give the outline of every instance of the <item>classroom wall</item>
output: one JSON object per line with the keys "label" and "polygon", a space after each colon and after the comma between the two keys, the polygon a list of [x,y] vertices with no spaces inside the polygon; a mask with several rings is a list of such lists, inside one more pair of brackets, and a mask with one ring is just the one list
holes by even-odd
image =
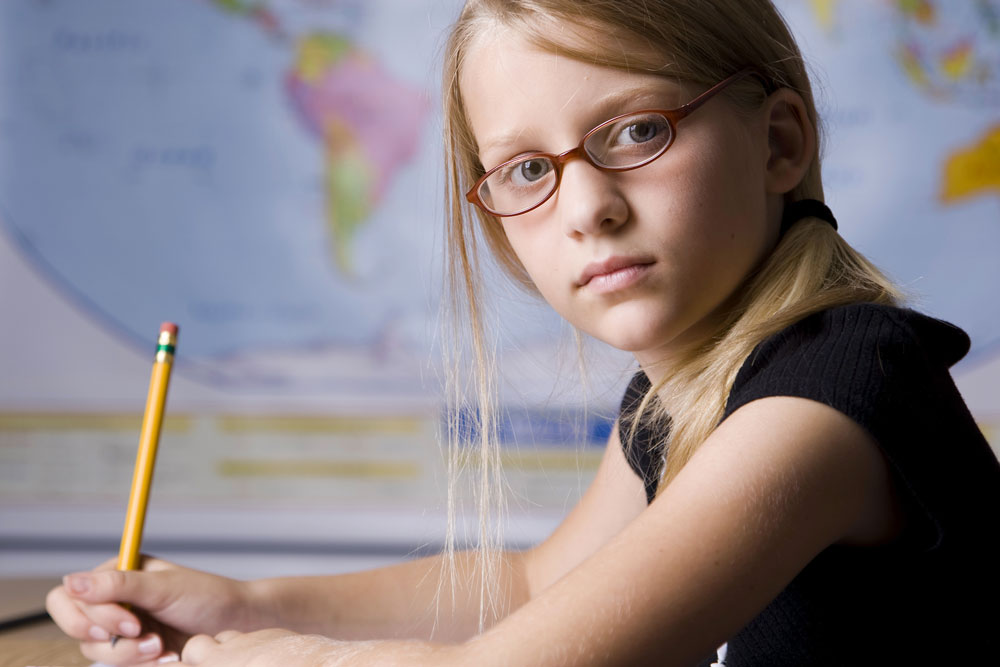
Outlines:
{"label": "classroom wall", "polygon": [[[244,576],[357,569],[430,552],[440,546],[444,525],[440,332],[442,182],[438,71],[444,33],[458,2],[377,0],[256,2],[7,0],[0,11],[0,576],[60,573],[94,565],[116,551],[159,322],[176,321],[181,329],[149,519],[146,550],[198,567]],[[989,3],[889,3],[780,1],[810,63],[827,140],[823,151],[827,198],[845,236],[911,292],[914,306],[965,328],[973,338],[972,352],[953,371],[993,447],[1000,447],[1000,304],[994,293],[1000,281],[1000,156],[1000,24]],[[503,348],[504,443],[510,490],[509,542],[525,546],[543,538],[578,497],[594,470],[632,361],[587,342],[585,383],[571,332],[543,307],[497,278],[493,299]]]}

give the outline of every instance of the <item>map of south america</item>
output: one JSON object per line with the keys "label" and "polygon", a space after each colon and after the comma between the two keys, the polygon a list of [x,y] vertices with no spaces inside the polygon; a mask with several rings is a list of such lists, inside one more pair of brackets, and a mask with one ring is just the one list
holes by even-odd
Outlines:
{"label": "map of south america", "polygon": [[323,145],[325,160],[324,192],[326,196],[325,217],[328,226],[333,263],[346,278],[353,275],[352,241],[383,197],[396,171],[411,160],[416,152],[419,132],[430,110],[430,104],[425,92],[395,79],[372,57],[354,45],[348,36],[327,32],[310,32],[289,37],[277,15],[268,9],[268,3],[236,0],[214,0],[217,6],[227,12],[249,19],[267,33],[283,41],[291,41],[294,58],[285,80],[287,94],[304,127]]}
{"label": "map of south america", "polygon": [[396,168],[410,160],[416,150],[418,134],[430,104],[423,93],[394,80],[379,67],[378,63],[356,48],[345,37],[329,34],[312,34],[298,39],[296,61],[287,78],[287,90],[304,125],[323,142],[326,168],[326,215],[335,263],[344,274],[352,275],[351,242],[389,186]]}

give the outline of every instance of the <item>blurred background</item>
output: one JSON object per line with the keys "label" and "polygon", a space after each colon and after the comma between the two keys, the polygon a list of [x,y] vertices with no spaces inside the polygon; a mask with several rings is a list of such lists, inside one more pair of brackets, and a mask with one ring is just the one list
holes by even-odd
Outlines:
{"label": "blurred background", "polygon": [[[443,166],[438,106],[440,57],[447,27],[460,9],[455,0],[7,0],[0,4],[0,576],[51,575],[91,567],[117,553],[157,331],[167,319],[181,325],[178,349],[146,531],[145,550],[185,564],[241,577],[350,570],[438,550],[444,535],[444,467],[438,442],[443,416],[440,322]],[[1000,0],[779,0],[810,64],[827,138],[823,153],[827,197],[845,237],[909,290],[915,307],[959,325],[972,336],[973,349],[953,373],[994,449],[1000,441]],[[497,277],[494,299],[502,345],[505,462],[511,503],[506,537],[515,547],[542,540],[569,509],[593,474],[633,361],[585,341],[583,370],[572,333],[544,308]]]}

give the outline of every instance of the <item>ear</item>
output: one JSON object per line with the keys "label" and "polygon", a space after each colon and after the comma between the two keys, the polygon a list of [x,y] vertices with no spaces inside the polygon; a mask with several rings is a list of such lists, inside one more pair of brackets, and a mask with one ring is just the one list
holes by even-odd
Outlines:
{"label": "ear", "polygon": [[765,102],[764,111],[768,128],[768,157],[766,165],[766,186],[769,193],[784,194],[796,187],[802,180],[815,157],[817,149],[815,129],[807,114],[805,104],[799,94],[787,88],[782,88],[771,94]]}

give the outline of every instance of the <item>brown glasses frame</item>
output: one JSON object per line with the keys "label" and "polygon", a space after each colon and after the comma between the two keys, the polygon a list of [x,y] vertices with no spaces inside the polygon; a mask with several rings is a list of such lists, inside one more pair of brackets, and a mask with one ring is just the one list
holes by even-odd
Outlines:
{"label": "brown glasses frame", "polygon": [[[487,213],[499,217],[511,217],[523,214],[541,206],[559,189],[564,164],[573,159],[580,158],[601,171],[616,172],[628,171],[647,165],[667,152],[677,135],[676,125],[733,82],[747,75],[763,76],[755,68],[747,68],[739,71],[716,84],[682,106],[674,109],[641,109],[616,116],[603,122],[586,133],[577,146],[559,154],[537,152],[519,156],[498,165],[485,173],[466,194],[466,199]],[[585,148],[586,141],[597,132],[627,117],[644,113],[654,113],[664,116],[670,125],[671,136],[661,151],[637,164],[623,167],[615,167],[595,163]],[[530,207],[518,212],[502,214],[491,210],[480,197],[479,193],[486,180],[496,172],[512,164],[536,158],[546,158],[553,164],[555,171],[555,183],[552,189],[542,200]]]}

